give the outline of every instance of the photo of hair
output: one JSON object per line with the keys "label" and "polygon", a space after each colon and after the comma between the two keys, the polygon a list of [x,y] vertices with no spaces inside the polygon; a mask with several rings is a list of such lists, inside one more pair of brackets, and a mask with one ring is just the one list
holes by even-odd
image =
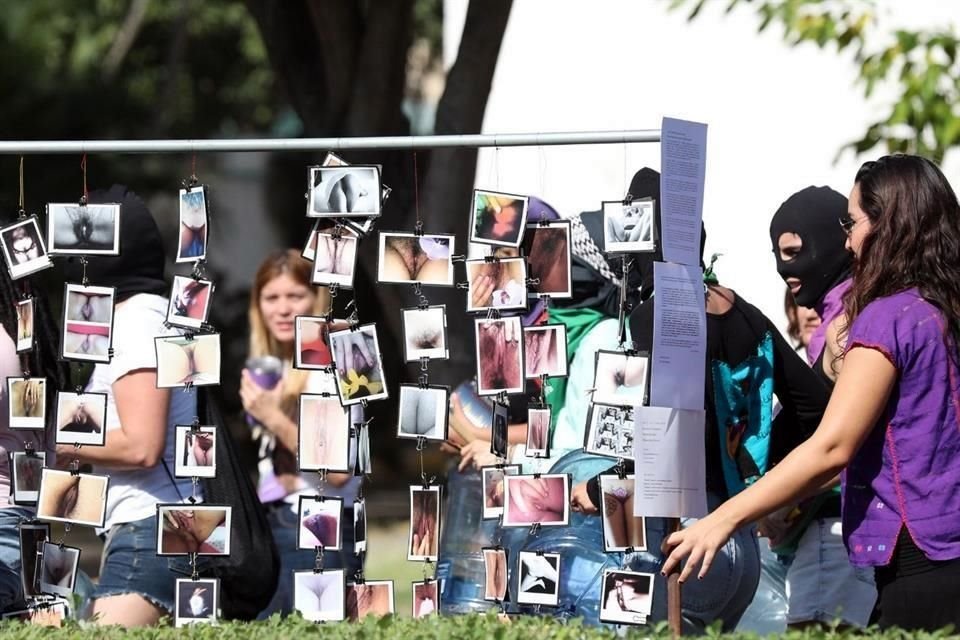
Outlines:
{"label": "photo of hair", "polygon": [[541,458],[549,457],[549,443],[550,427],[552,416],[551,408],[549,406],[542,408],[529,408],[527,419],[527,435],[525,453],[528,457]]}
{"label": "photo of hair", "polygon": [[407,362],[416,362],[422,358],[435,359],[448,359],[446,312],[444,305],[435,305],[424,308],[419,307],[402,309],[402,324],[404,340],[404,357]]}
{"label": "photo of hair", "polygon": [[447,437],[449,387],[433,385],[424,388],[416,384],[400,384],[400,391],[397,437],[402,438],[424,438],[428,440],[445,441]]}
{"label": "photo of hair", "polygon": [[63,341],[62,346],[64,358],[69,359],[109,363],[112,337],[115,289],[111,287],[89,286],[67,283],[65,287],[64,304]]}
{"label": "photo of hair", "polygon": [[56,444],[76,444],[92,446],[101,446],[105,445],[106,429],[107,394],[103,393],[80,393],[57,391],[56,432]]}
{"label": "photo of hair", "polygon": [[10,452],[12,474],[11,483],[13,503],[27,505],[36,504],[38,500],[42,473],[46,460],[46,452]]}
{"label": "photo of hair", "polygon": [[604,222],[604,245],[603,249],[605,253],[633,253],[654,251],[656,233],[655,228],[654,201],[650,199],[634,200],[627,204],[622,201],[606,201],[602,203]]}
{"label": "photo of hair", "polygon": [[40,568],[44,543],[50,539],[50,525],[46,523],[23,521],[18,526],[18,533],[21,568],[21,584],[24,596],[28,598],[39,594],[39,584]]}
{"label": "photo of hair", "polygon": [[485,244],[516,247],[520,245],[525,227],[529,199],[525,196],[481,190],[474,190],[473,205],[471,212],[469,241]]}
{"label": "photo of hair", "polygon": [[206,186],[199,185],[186,189],[179,189],[179,236],[178,249],[176,263],[194,262],[206,259],[206,252],[208,236],[208,213],[206,193]]}
{"label": "photo of hair", "polygon": [[485,466],[481,468],[482,492],[484,497],[482,519],[493,519],[501,517],[503,513],[504,497],[504,475],[518,475],[522,472],[520,465]]}
{"label": "photo of hair", "polygon": [[308,192],[307,217],[366,217],[379,216],[381,212],[381,196],[380,169],[376,166],[350,165],[352,166],[308,167]]}
{"label": "photo of hair", "polygon": [[412,583],[413,598],[412,599],[412,617],[416,619],[432,615],[439,615],[440,609],[440,592],[438,580],[433,579],[426,580]]}
{"label": "photo of hair", "polygon": [[18,353],[31,350],[33,346],[34,322],[34,304],[33,297],[18,301],[16,309],[17,323],[16,349]]}
{"label": "photo of hair", "polygon": [[530,526],[537,522],[542,526],[566,526],[569,521],[569,476],[565,474],[546,474],[542,475],[521,475],[504,477],[504,511],[503,526],[508,527]]}
{"label": "photo of hair", "polygon": [[356,556],[366,552],[367,542],[367,524],[366,505],[365,498],[359,497],[354,500],[353,517],[354,547],[353,551]]}
{"label": "photo of hair", "polygon": [[157,506],[158,530],[157,551],[158,555],[187,555],[194,553],[203,556],[224,556],[230,554],[231,525],[232,507],[217,505],[169,504]]}
{"label": "photo of hair", "polygon": [[603,622],[619,624],[645,624],[652,608],[653,589],[654,583],[652,574],[622,570],[606,569],[603,574],[599,619]]}
{"label": "photo of hair", "polygon": [[327,318],[320,316],[296,316],[295,321],[295,339],[294,362],[295,368],[316,370],[333,368],[333,358],[329,343],[329,335],[331,331],[339,331],[349,328],[349,323],[345,320],[333,320],[328,322]]}
{"label": "photo of hair", "polygon": [[621,478],[614,474],[600,475],[600,489],[602,504],[602,521],[604,537],[604,552],[641,551],[646,549],[645,530],[645,521],[643,517],[635,517],[633,513],[635,486],[635,476],[631,474]]}
{"label": "photo of hair", "polygon": [[531,285],[531,296],[555,298],[568,298],[572,297],[571,254],[571,223],[566,220],[527,224],[522,245],[527,262],[528,276],[536,282]]}
{"label": "photo of hair", "polygon": [[589,453],[628,460],[634,460],[634,433],[633,408],[598,404],[592,404],[589,411],[587,427],[585,435],[584,450]]}
{"label": "photo of hair", "polygon": [[410,521],[407,559],[413,561],[436,561],[438,556],[440,525],[440,486],[410,486]]}
{"label": "photo of hair", "polygon": [[212,281],[183,276],[174,276],[170,295],[167,316],[167,322],[172,325],[189,328],[199,328],[208,320],[210,297],[214,288]]}
{"label": "photo of hair", "polygon": [[177,578],[175,589],[176,598],[175,609],[175,626],[179,627],[191,624],[212,624],[217,622],[217,614],[219,607],[219,579],[193,579]]}
{"label": "photo of hair", "polygon": [[221,350],[219,333],[212,333],[182,336],[162,336],[154,338],[157,355],[157,387],[168,388],[190,386],[219,385],[220,381]]}
{"label": "photo of hair", "polygon": [[596,361],[592,400],[595,403],[631,407],[643,405],[645,401],[648,373],[648,358],[644,355],[629,355],[623,352],[598,350],[596,354]]}
{"label": "photo of hair", "polygon": [[2,247],[4,258],[11,276],[14,280],[53,266],[46,249],[36,218],[32,216],[4,227],[0,231],[0,247]]}
{"label": "photo of hair", "polygon": [[93,204],[61,203],[49,203],[47,207],[48,223],[48,246],[50,255],[118,255],[120,251],[119,240],[121,205],[116,203]]}
{"label": "photo of hair", "polygon": [[555,377],[563,377],[568,375],[566,326],[560,323],[527,327],[523,329],[524,340],[525,374],[527,378],[538,378],[542,376]]}
{"label": "photo of hair", "polygon": [[355,622],[369,615],[380,617],[395,613],[394,594],[394,584],[392,580],[383,581],[366,581],[362,583],[351,583],[346,585],[346,615],[348,620]]}
{"label": "photo of hair", "polygon": [[343,502],[341,498],[301,495],[299,499],[298,517],[299,521],[298,538],[298,548],[312,550],[321,547],[325,550],[338,550],[342,547],[341,538],[341,521],[343,513]]}
{"label": "photo of hair", "polygon": [[446,286],[454,286],[454,275],[453,260],[455,241],[455,236],[444,234],[433,234],[417,235],[413,233],[397,232],[379,232],[378,282],[407,284],[418,283],[423,285]]}
{"label": "photo of hair", "polygon": [[499,458],[506,458],[508,451],[508,427],[509,405],[501,402],[493,402],[490,453]]}
{"label": "photo of hair", "polygon": [[357,261],[358,240],[354,235],[348,234],[335,235],[326,233],[317,233],[316,238],[314,260],[311,282],[317,285],[330,285],[334,284],[346,288],[352,288]]}
{"label": "photo of hair", "polygon": [[522,393],[524,389],[522,329],[520,317],[508,317],[499,319],[475,319],[477,375],[478,395],[494,395],[504,392],[508,394]]}
{"label": "photo of hair", "polygon": [[306,620],[315,621],[340,621],[345,619],[345,573],[343,569],[316,571],[311,570],[293,571],[294,585],[294,609],[299,612]]}
{"label": "photo of hair", "polygon": [[43,544],[39,583],[41,593],[63,596],[70,596],[73,592],[75,585],[81,549],[47,542]]}
{"label": "photo of hair", "polygon": [[491,260],[479,259],[465,261],[468,282],[467,305],[467,312],[484,311],[489,309],[506,310],[525,309],[527,305],[527,263],[524,257],[504,257]]}
{"label": "photo of hair", "polygon": [[376,400],[388,397],[382,365],[376,325],[371,323],[354,328],[329,333],[332,354],[338,379],[337,389],[343,405],[358,404],[363,400]]}
{"label": "photo of hair", "polygon": [[102,527],[104,522],[109,477],[82,473],[76,474],[66,471],[44,468],[42,472],[37,511],[38,519],[89,526]]}
{"label": "photo of hair", "polygon": [[37,378],[12,377],[7,378],[8,416],[8,423],[11,429],[44,429],[46,413],[46,378]]}
{"label": "photo of hair", "polygon": [[299,465],[300,471],[316,471],[323,470],[345,472],[349,471],[350,421],[350,409],[342,406],[336,396],[324,394],[300,394],[298,447]]}
{"label": "photo of hair", "polygon": [[216,476],[216,450],[217,434],[215,426],[175,425],[175,466],[174,473],[175,477],[186,477],[211,478]]}
{"label": "photo of hair", "polygon": [[522,604],[557,606],[559,598],[560,554],[529,551],[520,551],[518,562],[519,573],[517,603]]}
{"label": "photo of hair", "polygon": [[484,600],[502,602],[506,599],[508,585],[507,562],[507,553],[505,549],[500,547],[492,547],[482,549],[485,571]]}

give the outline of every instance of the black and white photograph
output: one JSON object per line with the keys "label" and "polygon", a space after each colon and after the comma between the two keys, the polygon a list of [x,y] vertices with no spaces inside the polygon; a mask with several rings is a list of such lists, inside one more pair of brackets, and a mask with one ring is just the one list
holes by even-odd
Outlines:
{"label": "black and white photograph", "polygon": [[353,510],[354,554],[359,555],[366,552],[367,548],[367,524],[366,505],[365,498],[356,498],[354,501]]}
{"label": "black and white photograph", "polygon": [[17,321],[16,351],[19,353],[31,350],[33,346],[34,326],[34,302],[33,297],[18,301],[16,309]]}
{"label": "black and white photograph", "polygon": [[14,619],[26,624],[34,626],[60,628],[70,615],[71,610],[68,602],[65,598],[56,597],[43,600],[41,604],[29,606],[25,609],[10,611],[0,614],[1,619]]}
{"label": "black and white photograph", "polygon": [[294,368],[314,370],[333,369],[333,358],[329,342],[329,332],[343,330],[348,328],[349,324],[346,320],[338,319],[329,320],[322,316],[296,316],[295,321],[295,339],[294,362]]}
{"label": "black and white photograph", "polygon": [[121,206],[116,203],[97,204],[59,203],[51,203],[47,205],[48,223],[48,247],[50,255],[118,255],[120,251],[119,243]]}
{"label": "black and white photograph", "polygon": [[202,578],[195,580],[184,578],[177,578],[176,583],[175,626],[179,627],[194,624],[215,624],[218,619],[217,614],[219,607],[219,579]]}
{"label": "black and white photograph", "polygon": [[479,259],[465,261],[468,285],[467,298],[467,312],[485,311],[493,308],[501,311],[523,309],[527,308],[527,266],[526,259],[522,257],[505,257],[491,260]]}
{"label": "black and white photograph", "polygon": [[604,537],[604,551],[609,552],[630,552],[646,550],[645,529],[645,521],[643,517],[637,517],[633,515],[635,487],[635,476],[629,473],[622,479],[616,474],[604,474],[599,477],[602,508],[602,522]]}
{"label": "black and white photograph", "polygon": [[160,336],[155,338],[155,344],[157,355],[157,387],[162,388],[170,388],[190,386],[218,385],[220,381],[221,349],[219,332],[210,334]]}
{"label": "black and white photograph", "polygon": [[509,425],[508,421],[509,413],[509,405],[498,401],[494,401],[491,422],[491,436],[490,453],[499,458],[506,459],[508,452],[508,447]]}
{"label": "black and white photograph", "polygon": [[208,235],[208,211],[206,187],[202,185],[197,185],[188,189],[179,189],[179,237],[176,263],[183,263],[195,262],[206,259]]}
{"label": "black and white photograph", "polygon": [[434,579],[429,579],[412,583],[412,618],[422,618],[431,615],[439,615],[440,611],[440,583]]}
{"label": "black and white photograph", "polygon": [[37,519],[98,527],[102,527],[104,523],[109,477],[85,473],[73,474],[68,471],[45,468],[42,471],[37,511]]}
{"label": "black and white photograph", "polygon": [[308,167],[308,192],[307,217],[372,217],[379,216],[381,212],[381,188],[379,167],[373,166],[350,165],[350,166]]}
{"label": "black and white photograph", "polygon": [[349,472],[350,425],[350,409],[342,405],[336,396],[325,394],[300,394],[300,400],[298,445],[299,467],[300,471],[318,471],[322,470],[342,472]]}
{"label": "black and white photograph", "polygon": [[414,439],[423,438],[427,440],[443,441],[447,439],[449,388],[444,386],[432,385],[425,387],[415,384],[400,384],[400,391],[397,437]]}
{"label": "black and white photograph", "polygon": [[453,258],[454,254],[455,236],[446,234],[426,234],[420,235],[404,232],[379,232],[378,282],[386,283],[415,284],[439,286],[454,286]]}
{"label": "black and white photograph", "polygon": [[36,218],[32,216],[4,227],[0,231],[0,243],[6,263],[12,279],[17,279],[53,266],[46,249]]}
{"label": "black and white photograph", "polygon": [[413,561],[436,561],[438,556],[440,527],[440,510],[441,498],[439,485],[425,486],[410,486],[410,521],[407,559]]}
{"label": "black and white photograph", "polygon": [[653,574],[614,569],[604,569],[601,588],[600,621],[618,624],[645,624],[652,608],[654,580]]}
{"label": "black and white photograph", "polygon": [[179,477],[211,478],[216,476],[217,431],[215,426],[175,425],[175,463],[174,476]]}
{"label": "black and white photograph", "polygon": [[522,240],[525,228],[528,209],[528,196],[481,190],[474,190],[473,205],[471,212],[469,241],[489,245],[518,247]]}
{"label": "black and white photograph", "polygon": [[46,414],[46,378],[40,377],[12,377],[7,378],[8,416],[8,423],[11,429],[44,429]]}
{"label": "black and white photograph", "polygon": [[24,596],[28,598],[39,595],[39,581],[43,547],[44,543],[50,539],[50,525],[47,523],[24,521],[18,525],[18,533],[21,568],[21,585],[23,589]]}
{"label": "black and white photograph", "polygon": [[90,286],[69,283],[65,284],[63,338],[62,350],[64,359],[109,363],[112,340],[112,331],[115,291],[114,287]]}
{"label": "black and white photograph", "polygon": [[[336,229],[339,223],[336,219],[328,218],[323,218],[315,220],[302,251],[300,255],[312,263],[316,257],[317,245],[317,237],[319,233],[330,234]],[[356,232],[340,223],[340,231],[345,235],[353,237],[357,236]]]}
{"label": "black and white photograph", "polygon": [[402,322],[404,341],[404,356],[406,362],[417,362],[423,358],[432,359],[447,359],[449,355],[447,341],[447,334],[446,313],[444,305],[436,305],[423,308],[418,307],[402,309]]}
{"label": "black and white photograph", "polygon": [[482,489],[484,500],[482,518],[487,519],[499,518],[503,515],[504,495],[504,475],[518,475],[522,472],[520,465],[496,465],[481,468]]}
{"label": "black and white photograph", "polygon": [[45,542],[43,546],[39,584],[41,593],[68,597],[72,594],[75,586],[80,555],[81,551],[79,548]]}
{"label": "black and white photograph", "polygon": [[56,444],[76,444],[88,446],[101,446],[105,445],[106,429],[107,394],[103,393],[80,393],[57,391],[56,432]]}
{"label": "black and white photograph", "polygon": [[508,584],[507,559],[507,553],[505,549],[500,547],[490,547],[482,549],[485,571],[484,600],[502,602],[506,599]]}
{"label": "black and white photograph", "polygon": [[517,603],[520,604],[558,606],[559,596],[560,554],[529,551],[519,551],[518,568],[519,569]]}
{"label": "black and white photograph", "polygon": [[566,326],[558,323],[527,327],[523,328],[524,338],[525,374],[527,378],[554,377],[564,377],[568,375],[568,363]]}
{"label": "black and white photograph", "polygon": [[503,527],[529,527],[538,522],[542,526],[566,526],[569,521],[569,476],[565,474],[545,474],[541,475],[504,476],[504,508]]}
{"label": "black and white photograph", "polygon": [[[351,166],[351,164],[333,152],[328,152],[322,161],[321,166],[326,167],[344,167]],[[386,202],[392,192],[391,188],[381,182],[381,205]],[[347,221],[353,224],[362,224],[368,228],[362,229],[359,231],[364,234],[368,233],[373,221],[358,219]]]}
{"label": "black and white photograph", "polygon": [[305,619],[316,622],[321,621],[340,621],[345,619],[345,571],[341,569],[328,569],[317,573],[312,570],[293,571],[294,585],[294,609],[299,612]]}
{"label": "black and white photograph", "polygon": [[596,351],[595,372],[592,399],[593,403],[630,407],[644,405],[647,387],[649,357],[645,355],[632,355],[619,351]]}
{"label": "black and white photograph", "polygon": [[169,300],[167,316],[167,322],[171,325],[188,328],[200,328],[208,319],[211,295],[214,289],[213,283],[209,280],[197,279],[190,277],[178,275],[174,277]]}
{"label": "black and white photograph", "polygon": [[638,253],[655,251],[655,228],[654,201],[650,199],[641,199],[625,203],[621,201],[603,201],[604,233],[604,245],[603,249],[605,253]]}
{"label": "black and white photograph", "polygon": [[633,445],[635,428],[633,418],[633,408],[598,404],[592,404],[588,413],[587,424],[584,443],[584,450],[588,453],[633,461],[634,457]]}
{"label": "black and white photograph", "polygon": [[378,580],[376,581],[365,581],[361,583],[348,583],[346,589],[346,611],[347,619],[354,622],[359,621],[369,615],[381,617],[395,613],[394,592],[394,584],[392,580]]}
{"label": "black and white photograph", "polygon": [[39,496],[40,484],[42,473],[46,460],[46,453],[42,451],[20,452],[10,452],[12,473],[11,484],[13,503],[20,505],[27,505],[36,504]]}
{"label": "black and white photograph", "polygon": [[518,394],[524,392],[523,341],[522,320],[518,317],[506,317],[498,319],[475,319],[477,378],[477,391],[479,395],[496,395],[502,392],[509,394]]}
{"label": "black and white photograph", "polygon": [[316,238],[316,244],[314,254],[314,261],[311,282],[316,285],[337,285],[344,288],[352,288],[357,261],[358,238],[351,234],[336,235],[328,233],[317,233]]}
{"label": "black and white photograph", "polygon": [[551,407],[546,407],[532,407],[528,408],[527,425],[527,437],[525,447],[525,453],[528,457],[539,458],[549,458],[549,445],[550,427],[552,416]]}
{"label": "black and white photograph", "polygon": [[535,281],[530,287],[529,294],[534,297],[571,298],[572,292],[571,223],[565,219],[543,223],[527,224],[522,246],[527,262],[528,277]]}
{"label": "black and white photograph", "polygon": [[377,333],[376,325],[372,323],[349,329],[329,333],[329,338],[338,380],[337,388],[343,405],[357,404],[364,400],[370,401],[387,398],[388,394],[384,376]]}
{"label": "black and white photograph", "polygon": [[223,505],[173,504],[158,504],[157,509],[157,554],[163,556],[196,554],[202,556],[229,556],[230,550],[232,507]]}
{"label": "black and white photograph", "polygon": [[300,495],[299,499],[298,516],[299,527],[297,540],[299,549],[313,550],[319,547],[331,551],[338,550],[342,547],[341,534],[341,522],[343,515],[343,502],[342,498]]}

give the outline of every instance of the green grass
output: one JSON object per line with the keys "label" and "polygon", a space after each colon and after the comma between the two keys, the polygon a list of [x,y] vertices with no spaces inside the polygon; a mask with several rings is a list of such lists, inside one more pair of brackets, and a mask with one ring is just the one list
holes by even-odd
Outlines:
{"label": "green grass", "polygon": [[398,617],[412,617],[412,590],[411,583],[423,579],[423,563],[407,561],[407,550],[408,524],[402,521],[371,527],[368,532],[368,551],[365,567],[365,576],[367,580],[394,580],[395,610]]}

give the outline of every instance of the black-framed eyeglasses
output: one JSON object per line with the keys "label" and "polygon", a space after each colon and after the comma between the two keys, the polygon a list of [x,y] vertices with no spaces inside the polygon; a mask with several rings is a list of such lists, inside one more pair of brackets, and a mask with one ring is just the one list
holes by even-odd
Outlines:
{"label": "black-framed eyeglasses", "polygon": [[838,221],[841,227],[846,234],[849,235],[858,222],[849,216],[845,216],[838,219]]}

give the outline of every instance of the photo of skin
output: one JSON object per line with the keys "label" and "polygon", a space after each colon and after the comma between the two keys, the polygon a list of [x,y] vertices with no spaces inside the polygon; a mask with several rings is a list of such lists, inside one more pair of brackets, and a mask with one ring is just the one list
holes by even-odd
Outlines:
{"label": "photo of skin", "polygon": [[570,227],[569,222],[555,222],[545,226],[534,224],[527,224],[522,246],[527,260],[528,277],[540,282],[531,286],[531,293],[559,298],[570,297],[572,293],[571,272]]}
{"label": "photo of skin", "polygon": [[34,307],[33,298],[17,302],[17,352],[32,349],[34,328]]}
{"label": "photo of skin", "polygon": [[85,474],[78,474],[46,468],[42,472],[40,493],[37,510],[37,517],[46,520],[63,521],[91,526],[102,526],[106,504],[108,478],[104,476]]}
{"label": "photo of skin", "polygon": [[29,218],[23,221],[7,227],[0,234],[3,244],[5,256],[13,278],[18,278],[50,265],[50,261],[44,250],[39,230],[35,219]]}
{"label": "photo of skin", "polygon": [[380,617],[394,613],[393,581],[367,581],[367,582],[347,585],[346,598],[346,607],[347,619],[355,622],[369,615]]}
{"label": "photo of skin", "polygon": [[496,320],[477,320],[475,324],[477,345],[478,393],[482,395],[493,395],[503,391],[510,393],[520,393],[523,389],[522,344],[522,329],[520,319],[515,317]]}
{"label": "photo of skin", "polygon": [[63,344],[64,356],[71,359],[104,362],[109,362],[109,353],[111,329],[109,325],[95,324],[76,322],[67,322],[64,327]]}
{"label": "photo of skin", "polygon": [[80,556],[80,549],[51,543],[46,541],[43,546],[40,574],[40,583],[42,591],[59,595],[67,595],[72,592],[75,584],[77,564]]}
{"label": "photo of skin", "polygon": [[627,252],[653,250],[653,234],[654,202],[648,201],[636,201],[626,204],[619,202],[603,202],[605,233],[604,237],[605,251],[610,252]]}
{"label": "photo of skin", "polygon": [[507,555],[504,549],[497,548],[483,549],[486,580],[485,584],[484,599],[501,602],[505,600],[508,582],[507,571]]}
{"label": "photo of skin", "polygon": [[379,238],[379,254],[378,277],[379,282],[400,283],[420,283],[426,285],[453,286],[453,267],[452,258],[455,237],[446,235],[424,235],[418,236],[414,234],[381,232]]}
{"label": "photo of skin", "polygon": [[170,505],[158,507],[160,525],[158,551],[159,555],[187,555],[191,553],[202,555],[229,555],[229,512],[227,507]]}
{"label": "photo of skin", "polygon": [[553,553],[540,553],[528,551],[521,551],[519,555],[519,567],[520,573],[518,582],[519,590],[517,601],[521,604],[542,604],[556,607],[559,591],[559,571],[560,555]]}
{"label": "photo of skin", "polygon": [[348,323],[343,320],[335,320],[328,323],[325,317],[301,316],[296,318],[296,336],[297,364],[298,368],[313,369],[320,369],[332,366],[333,362],[332,352],[329,345],[329,333],[348,328]]}
{"label": "photo of skin", "polygon": [[604,540],[606,551],[641,550],[646,549],[645,538],[644,518],[633,516],[635,484],[634,476],[629,475],[622,479],[615,475],[601,475],[600,479]]}
{"label": "photo of skin", "polygon": [[341,405],[337,397],[317,394],[302,394],[300,400],[299,433],[299,457],[301,470],[318,470],[323,469],[345,471],[349,468],[349,448],[350,410]]}
{"label": "photo of skin", "polygon": [[22,522],[18,528],[18,533],[20,552],[21,574],[21,583],[24,595],[28,597],[37,595],[39,584],[37,579],[40,567],[40,560],[44,543],[50,538],[50,525],[46,523]]}
{"label": "photo of skin", "polygon": [[168,322],[178,325],[199,328],[206,319],[212,286],[212,282],[181,276],[175,276],[172,288],[168,316]]}
{"label": "photo of skin", "polygon": [[356,254],[358,241],[356,237],[347,235],[335,236],[331,234],[318,233],[314,259],[314,267],[311,281],[315,284],[324,285],[336,284],[345,287],[352,287],[356,262]]}
{"label": "photo of skin", "polygon": [[316,497],[301,496],[299,507],[299,517],[300,525],[298,541],[298,547],[302,549],[314,549],[318,547],[333,550],[339,549],[341,545],[340,535],[342,512],[342,500],[333,498],[323,499]]}
{"label": "photo of skin", "polygon": [[398,436],[412,438],[421,437],[432,440],[446,440],[446,425],[449,390],[445,387],[422,388],[417,385],[400,385],[400,405],[398,431]]}
{"label": "photo of skin", "polygon": [[506,465],[500,468],[496,467],[483,467],[482,472],[482,483],[484,498],[483,519],[499,518],[502,514],[504,501],[504,475],[517,475],[521,472],[519,465]]}
{"label": "photo of skin", "polygon": [[328,570],[318,573],[309,570],[294,572],[294,609],[300,612],[305,619],[313,621],[336,621],[343,620],[345,616],[345,586],[343,570]]}
{"label": "photo of skin", "polygon": [[517,246],[520,242],[524,230],[527,208],[527,199],[521,196],[479,190],[475,190],[471,232],[470,237],[471,242]]}
{"label": "photo of skin", "polygon": [[375,167],[315,167],[310,169],[310,208],[307,216],[334,216],[379,215],[381,191],[379,183],[379,173]]}
{"label": "photo of skin", "polygon": [[594,403],[622,406],[637,406],[643,404],[646,387],[648,358],[641,356],[629,356],[622,352],[597,351],[593,398]]}
{"label": "photo of skin", "polygon": [[44,428],[44,424],[46,397],[46,378],[21,378],[8,380],[8,385],[10,420],[10,427],[14,429],[21,428],[31,428],[40,429]]}
{"label": "photo of skin", "polygon": [[527,455],[546,452],[548,448],[551,413],[550,409],[528,409],[528,415],[527,438],[526,445]]}
{"label": "photo of skin", "polygon": [[435,560],[438,554],[439,540],[440,499],[439,488],[424,489],[419,487],[410,487],[410,527],[408,553],[408,560]]}
{"label": "photo of skin", "polygon": [[523,329],[525,348],[524,353],[526,378],[538,378],[542,376],[558,377],[567,375],[566,331],[563,325],[528,326]]}
{"label": "photo of skin", "polygon": [[32,455],[21,452],[15,452],[13,457],[14,475],[14,498],[16,502],[36,501],[40,487],[41,478],[46,456],[45,452],[39,452]]}
{"label": "photo of skin", "polygon": [[412,612],[413,618],[419,618],[439,613],[440,604],[439,599],[439,584],[435,579],[422,582],[417,582],[413,583],[413,589]]}
{"label": "photo of skin", "polygon": [[652,597],[653,579],[652,575],[625,571],[618,571],[606,570],[604,574],[601,603],[600,621],[626,623],[643,623],[650,612],[652,604]]}
{"label": "photo of skin", "polygon": [[526,285],[527,271],[525,258],[503,258],[489,262],[485,260],[466,260],[467,277],[469,285],[467,311],[479,311],[492,308],[504,310],[525,308],[527,304],[527,289]]}
{"label": "photo of skin", "polygon": [[196,430],[190,426],[177,426],[177,433],[178,442],[177,447],[176,475],[180,477],[213,477],[215,473],[216,451],[216,427],[200,427]]}
{"label": "photo of skin", "polygon": [[220,384],[220,334],[202,334],[190,337],[174,336],[156,338],[157,360],[157,386],[162,388],[173,387],[181,387],[189,384],[197,386]]}
{"label": "photo of skin", "polygon": [[505,476],[505,485],[504,526],[529,526],[535,523],[539,523],[544,526],[565,524],[568,519],[568,502],[567,477],[558,475],[524,476]]}
{"label": "photo of skin", "polygon": [[48,204],[49,228],[50,253],[92,254],[110,255],[119,252],[117,247],[120,204],[90,204],[83,206],[76,204]]}
{"label": "photo of skin", "polygon": [[189,190],[180,189],[180,199],[179,216],[180,220],[177,262],[189,262],[202,259],[206,257],[207,217],[205,191],[202,187]]}
{"label": "photo of skin", "polygon": [[56,442],[62,444],[72,444],[103,445],[106,435],[104,430],[106,407],[106,394],[78,394],[70,392],[58,392],[57,397],[58,401]]}
{"label": "photo of skin", "polygon": [[403,321],[406,361],[415,362],[424,357],[434,359],[444,359],[448,357],[446,339],[446,317],[445,306],[435,306],[424,309],[417,308],[403,309]]}
{"label": "photo of skin", "polygon": [[69,285],[67,290],[66,311],[66,317],[67,321],[89,322],[109,324],[112,320],[114,299],[113,290],[100,287],[78,287]]}
{"label": "photo of skin", "polygon": [[358,328],[332,333],[330,338],[335,366],[338,377],[340,397],[344,404],[355,404],[365,398],[369,400],[386,397],[386,392],[375,325],[366,325]]}

